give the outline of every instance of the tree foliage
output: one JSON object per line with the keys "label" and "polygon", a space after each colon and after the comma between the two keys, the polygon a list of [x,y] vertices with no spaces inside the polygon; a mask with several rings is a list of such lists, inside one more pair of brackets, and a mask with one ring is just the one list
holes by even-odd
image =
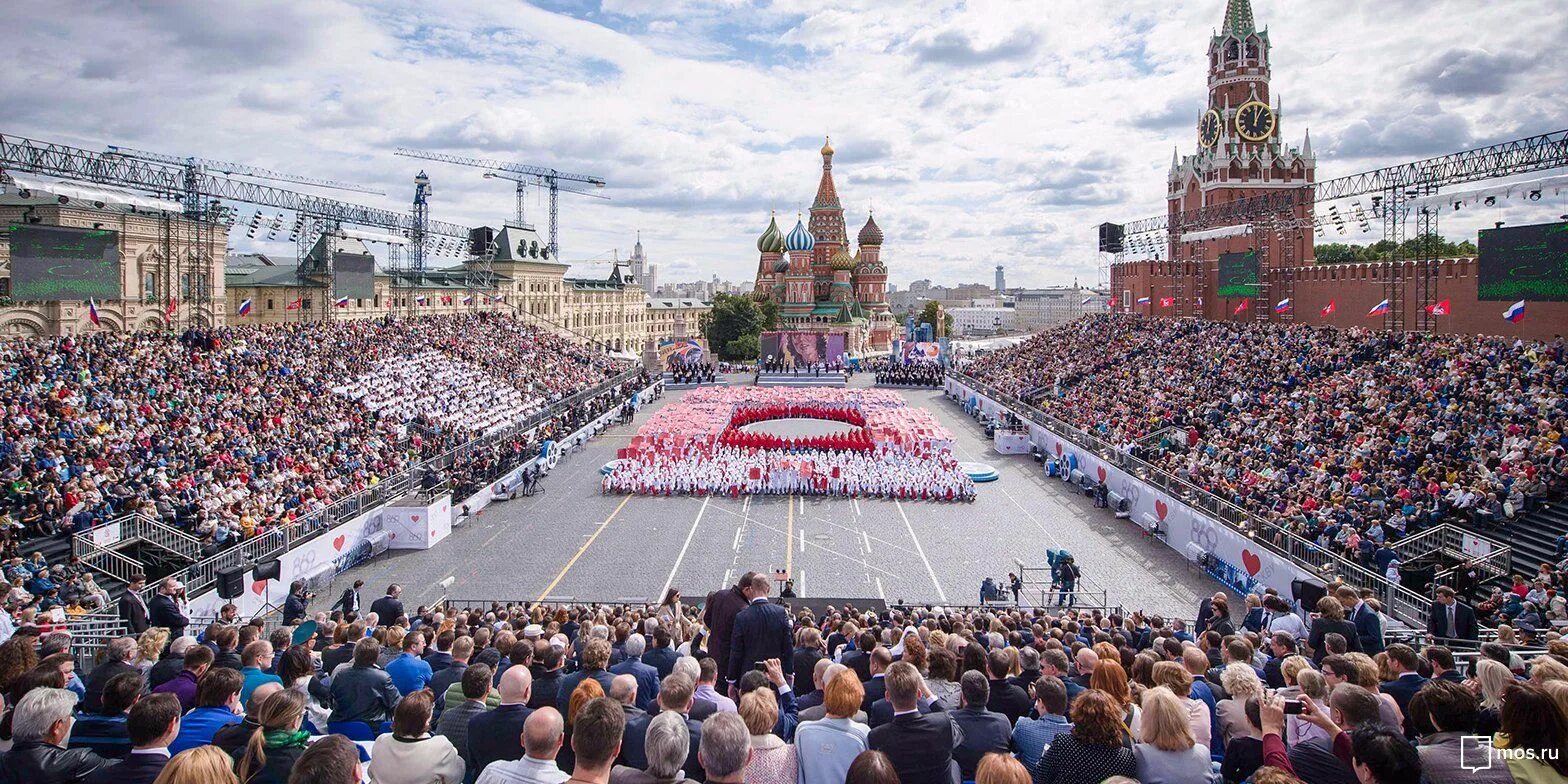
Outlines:
{"label": "tree foliage", "polygon": [[[940,303],[936,300],[928,300],[916,319],[916,324],[930,324],[935,326],[937,322],[937,315],[940,309]],[[953,324],[953,316],[942,311],[943,323],[940,333],[944,335],[951,335]]]}
{"label": "tree foliage", "polygon": [[[1317,262],[1327,264],[1380,261],[1389,260],[1395,244],[1387,239],[1368,245],[1333,243],[1316,245],[1314,251]],[[1476,246],[1468,240],[1454,243],[1434,234],[1411,238],[1399,245],[1401,259],[1470,257],[1477,254]]]}
{"label": "tree foliage", "polygon": [[721,359],[732,360],[754,359],[757,355],[760,336],[764,326],[763,314],[755,302],[748,297],[720,293],[715,296],[706,329],[706,335],[710,346],[718,352]]}

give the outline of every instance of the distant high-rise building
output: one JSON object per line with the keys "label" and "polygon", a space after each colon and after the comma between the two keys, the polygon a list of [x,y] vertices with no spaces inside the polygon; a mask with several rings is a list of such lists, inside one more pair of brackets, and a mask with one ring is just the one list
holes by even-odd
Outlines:
{"label": "distant high-rise building", "polygon": [[1005,292],[1005,277],[1003,265],[996,265],[995,270],[995,282],[994,286],[996,293],[1000,294]]}
{"label": "distant high-rise building", "polygon": [[630,271],[636,284],[643,288],[651,296],[656,290],[654,279],[654,266],[648,263],[640,237],[640,230],[629,262]]}

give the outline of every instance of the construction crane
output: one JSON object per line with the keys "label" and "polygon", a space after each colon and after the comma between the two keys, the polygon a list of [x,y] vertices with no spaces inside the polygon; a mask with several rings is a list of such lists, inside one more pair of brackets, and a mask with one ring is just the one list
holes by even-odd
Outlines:
{"label": "construction crane", "polygon": [[[520,225],[526,225],[524,210],[525,187],[530,184],[536,184],[540,181],[538,177],[522,176],[500,171],[491,170],[485,172],[482,176],[487,179],[502,179],[515,183],[516,209],[516,222]],[[609,200],[608,196],[592,192],[570,188],[562,187],[557,190],[602,199]]]}
{"label": "construction crane", "polygon": [[187,156],[177,156],[140,150],[114,145],[107,145],[104,154],[108,156],[130,157],[153,162],[211,170],[226,175],[235,175],[378,195],[385,195],[384,191],[338,181],[287,174],[249,165]]}
{"label": "construction crane", "polygon": [[605,187],[605,181],[601,178],[589,175],[566,173],[554,169],[489,159],[484,159],[404,148],[397,148],[396,155],[431,160],[532,177],[549,189],[549,246],[552,257],[559,258],[558,237],[558,195],[560,191],[589,195],[584,191],[561,187],[560,182],[581,182],[599,189]]}

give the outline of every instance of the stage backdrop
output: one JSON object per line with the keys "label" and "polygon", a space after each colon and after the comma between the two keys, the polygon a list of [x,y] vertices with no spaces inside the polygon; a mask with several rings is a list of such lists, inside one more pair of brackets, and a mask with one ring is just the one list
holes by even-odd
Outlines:
{"label": "stage backdrop", "polygon": [[839,361],[847,350],[847,334],[841,333],[788,332],[763,332],[760,339],[761,351],[764,358],[782,359],[786,362],[818,363]]}
{"label": "stage backdrop", "polygon": [[706,340],[695,338],[667,338],[659,341],[657,349],[660,367],[669,367],[673,358],[678,362],[685,364],[697,364],[706,361]]}

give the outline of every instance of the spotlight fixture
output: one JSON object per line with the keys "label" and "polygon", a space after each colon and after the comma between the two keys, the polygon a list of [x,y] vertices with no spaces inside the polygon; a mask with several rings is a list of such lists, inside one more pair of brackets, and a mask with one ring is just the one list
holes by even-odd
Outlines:
{"label": "spotlight fixture", "polygon": [[1539,201],[1542,196],[1542,189],[1536,189],[1531,191],[1530,191],[1527,198],[1531,201]]}
{"label": "spotlight fixture", "polygon": [[1487,196],[1484,201],[1485,206],[1495,206],[1497,201],[1496,196]]}

